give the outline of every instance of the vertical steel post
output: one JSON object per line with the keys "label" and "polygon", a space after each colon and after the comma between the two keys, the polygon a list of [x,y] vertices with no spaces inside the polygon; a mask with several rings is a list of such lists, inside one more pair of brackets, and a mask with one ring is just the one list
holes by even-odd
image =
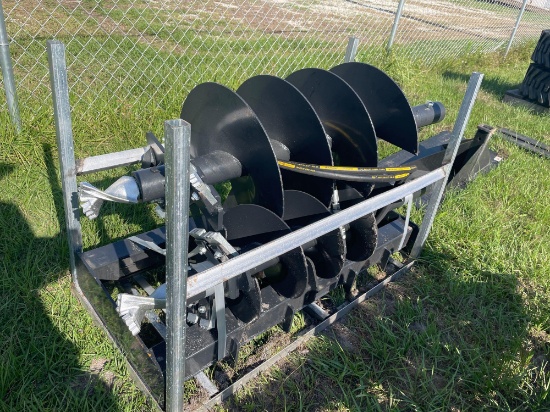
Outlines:
{"label": "vertical steel post", "polygon": [[187,293],[189,218],[190,178],[189,174],[191,125],[181,119],[165,121],[164,132],[166,147],[166,264],[167,304],[166,320],[167,326],[166,353],[166,412],[183,412],[184,396],[186,321],[186,303]]}
{"label": "vertical steel post", "polygon": [[478,93],[483,79],[483,73],[474,72],[471,77],[452,132],[450,141],[445,152],[443,162],[445,169],[446,177],[435,183],[430,198],[417,238],[412,248],[410,256],[415,259],[419,256],[426,241],[434,221],[438,209],[442,199],[452,166],[454,162],[463,136],[466,128]]}
{"label": "vertical steel post", "polygon": [[509,52],[518,29],[524,13],[527,5],[528,0],[524,0],[517,19],[515,26],[513,30],[505,52],[504,57],[506,57]]}
{"label": "vertical steel post", "polygon": [[0,63],[2,70],[3,81],[8,109],[12,122],[19,133],[21,130],[21,124],[18,100],[13,70],[12,61],[9,48],[9,41],[6,29],[2,0],[0,0]]}
{"label": "vertical steel post", "polygon": [[398,6],[398,7],[394,21],[390,36],[387,47],[387,51],[390,52],[396,35],[400,19],[401,18],[405,2],[405,0],[400,0]]}
{"label": "vertical steel post", "polygon": [[70,266],[73,279],[77,277],[75,261],[76,254],[82,252],[82,237],[80,221],[80,216],[77,186],[72,124],[70,108],[69,93],[65,55],[65,46],[62,42],[50,40],[47,44],[50,78],[52,94],[58,151],[60,163],[64,205],[67,234],[70,253]]}
{"label": "vertical steel post", "polygon": [[355,61],[355,59],[357,52],[359,40],[358,38],[352,36],[349,39],[345,55],[344,62],[346,63]]}

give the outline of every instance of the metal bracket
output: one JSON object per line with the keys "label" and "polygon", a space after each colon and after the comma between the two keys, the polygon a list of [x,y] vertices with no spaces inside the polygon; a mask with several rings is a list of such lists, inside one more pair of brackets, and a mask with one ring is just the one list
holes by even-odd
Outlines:
{"label": "metal bracket", "polygon": [[218,341],[218,361],[224,358],[226,354],[227,338],[227,334],[225,314],[225,304],[224,287],[222,283],[219,283],[214,289],[214,305],[216,316],[216,328],[218,336],[217,343]]}
{"label": "metal bracket", "polygon": [[404,200],[404,204],[407,204],[407,209],[404,227],[404,229],[401,241],[398,250],[402,250],[405,242],[408,231],[411,212],[412,210],[412,206],[413,202],[414,194],[410,193],[412,194],[407,195]]}
{"label": "metal bracket", "polygon": [[200,201],[199,206],[210,226],[215,232],[223,229],[223,208],[221,204],[221,200],[213,194],[214,188],[204,183],[200,177],[198,172],[192,162],[190,165],[191,170],[190,177],[190,181],[192,188],[196,191],[191,194],[191,199],[194,201]]}
{"label": "metal bracket", "polygon": [[[201,228],[196,228],[191,230],[189,234],[197,240],[203,241],[209,245],[215,247],[219,249],[221,254],[230,257],[234,257],[238,255],[238,253],[234,247],[223,237],[221,233],[217,232],[207,231]],[[219,253],[216,258],[221,260],[222,257]]]}
{"label": "metal bracket", "polygon": [[164,256],[166,256],[166,250],[160,247],[155,243],[151,241],[147,241],[140,238],[136,236],[133,236],[128,238],[128,240],[141,246],[156,252]]}

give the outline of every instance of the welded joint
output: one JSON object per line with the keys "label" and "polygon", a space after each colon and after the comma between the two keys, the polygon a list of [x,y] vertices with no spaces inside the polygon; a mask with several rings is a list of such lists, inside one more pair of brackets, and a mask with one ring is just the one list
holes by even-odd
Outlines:
{"label": "welded joint", "polygon": [[203,181],[200,177],[198,172],[195,166],[190,162],[190,183],[195,191],[191,195],[191,200],[196,201],[202,200],[207,208],[210,212],[214,211],[219,206],[219,202],[212,193],[210,187],[206,184]]}

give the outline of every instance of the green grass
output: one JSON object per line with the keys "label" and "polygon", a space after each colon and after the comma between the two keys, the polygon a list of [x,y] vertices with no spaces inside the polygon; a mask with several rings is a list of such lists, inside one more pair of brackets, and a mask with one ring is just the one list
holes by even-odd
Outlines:
{"label": "green grass", "polygon": [[[333,338],[330,333],[311,342],[306,348],[237,394],[223,409],[260,410],[461,410],[550,410],[548,362],[550,346],[549,294],[550,264],[550,163],[495,137],[490,145],[506,159],[497,169],[479,178],[461,192],[448,193],[416,272],[356,310],[346,321],[347,338]],[[0,226],[3,230],[0,253],[0,410],[150,411],[151,405],[130,380],[123,358],[71,294],[53,122],[47,87],[43,86],[31,96],[23,96],[24,131],[15,135],[5,112],[0,113]],[[174,65],[197,64],[204,55],[171,57],[128,39],[121,43],[100,40],[82,50],[81,68],[90,63],[89,52],[102,43],[105,61],[112,66],[113,78],[98,78],[90,87],[100,89],[107,81],[107,87],[92,104],[82,99],[73,108],[76,156],[80,157],[142,145],[146,129],[161,135],[164,120],[177,117],[185,94],[195,82],[215,79],[234,88],[246,77],[261,71],[271,72],[260,51],[276,39],[264,39],[231,63],[222,73],[214,70],[191,75],[188,84],[170,87],[178,77],[166,69],[151,70],[152,82],[143,84],[160,99],[152,100],[132,83],[125,82],[120,70],[138,70],[125,60],[119,69],[109,57],[119,47],[142,54],[158,68],[165,58]],[[448,114],[445,121],[422,131],[422,139],[453,125],[471,70],[487,74],[465,136],[472,137],[478,123],[504,126],[550,144],[549,117],[501,103],[504,92],[519,85],[529,64],[532,44],[515,51],[504,62],[499,55],[473,54],[429,67],[410,61],[398,52],[382,59],[379,52],[363,51],[358,60],[372,63],[387,71],[403,88],[413,105],[430,99],[444,101]],[[85,248],[106,243],[159,224],[149,206],[108,205],[103,221],[83,222]],[[118,175],[112,171],[89,177],[104,187]],[[319,61],[316,47],[302,51],[302,64]],[[288,41],[289,56],[304,47],[300,40]],[[286,58],[285,70],[293,71],[301,62]],[[396,149],[382,143],[380,153],[385,156]],[[249,59],[248,70],[240,70],[240,57]],[[233,44],[220,45],[218,60]],[[83,90],[83,82],[73,90],[73,97]],[[123,96],[110,92],[120,85]],[[337,51],[325,61],[336,60]],[[415,211],[418,222],[422,211]]]}

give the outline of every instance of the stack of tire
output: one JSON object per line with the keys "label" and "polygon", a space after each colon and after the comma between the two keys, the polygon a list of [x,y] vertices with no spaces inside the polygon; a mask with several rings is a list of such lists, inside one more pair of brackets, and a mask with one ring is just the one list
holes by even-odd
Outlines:
{"label": "stack of tire", "polygon": [[541,35],[540,39],[530,59],[534,62],[530,66],[523,82],[519,89],[519,91],[524,97],[534,101],[545,107],[550,107],[550,30],[544,30]]}

